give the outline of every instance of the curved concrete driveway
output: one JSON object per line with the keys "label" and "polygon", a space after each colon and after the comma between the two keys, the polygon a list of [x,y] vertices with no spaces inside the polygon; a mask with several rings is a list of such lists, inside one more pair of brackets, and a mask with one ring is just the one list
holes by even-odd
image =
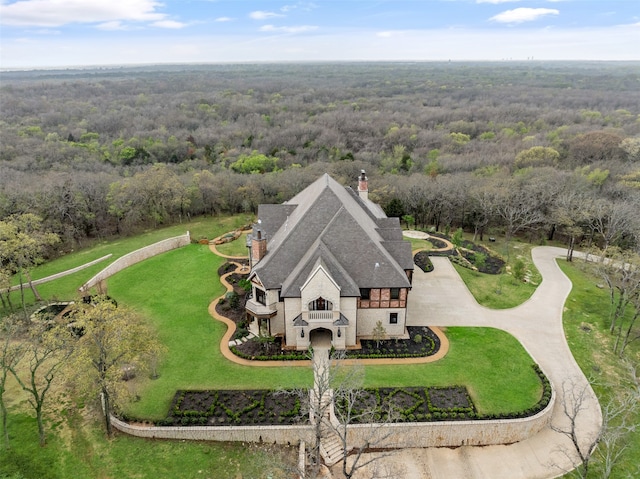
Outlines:
{"label": "curved concrete driveway", "polygon": [[[409,325],[466,326],[494,327],[509,332],[519,340],[551,380],[557,394],[552,423],[555,427],[567,428],[568,420],[563,411],[563,402],[571,400],[564,395],[563,386],[567,381],[573,381],[578,389],[586,386],[587,396],[578,419],[577,431],[583,444],[591,443],[598,433],[602,420],[599,404],[585,377],[572,356],[564,335],[562,320],[564,303],[571,289],[571,283],[557,265],[555,259],[566,255],[566,250],[553,247],[537,247],[532,250],[533,261],[543,277],[543,281],[529,300],[516,308],[505,310],[492,310],[478,305],[447,258],[432,257],[435,269],[431,274],[415,270],[412,292],[409,296]],[[548,428],[524,441],[506,446],[412,449],[401,451],[384,460],[390,466],[401,464],[404,471],[400,477],[443,479],[447,478],[532,479],[556,477],[574,468],[575,453],[570,441],[563,435]]]}

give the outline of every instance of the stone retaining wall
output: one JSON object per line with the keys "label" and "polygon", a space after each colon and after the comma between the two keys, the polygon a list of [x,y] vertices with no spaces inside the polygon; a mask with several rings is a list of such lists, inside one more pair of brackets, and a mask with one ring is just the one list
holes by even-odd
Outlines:
{"label": "stone retaining wall", "polygon": [[479,446],[511,444],[531,437],[550,425],[555,399],[555,392],[548,406],[541,412],[531,417],[518,419],[460,421],[448,421],[424,423],[398,423],[381,426],[366,424],[349,426],[347,432],[347,440],[349,445],[360,445],[369,442],[377,447],[396,448],[423,447],[454,447],[466,445]]}
{"label": "stone retaining wall", "polygon": [[[33,285],[37,285],[45,283],[77,272],[92,266],[109,258],[113,255],[109,254],[102,257],[74,268],[58,273],[39,279],[31,281]],[[5,291],[12,292],[18,290],[21,288],[25,288],[29,287],[29,283],[22,283],[21,285],[17,285],[10,288]]]}
{"label": "stone retaining wall", "polygon": [[296,445],[303,441],[307,443],[314,443],[314,430],[312,425],[288,426],[178,426],[160,427],[128,424],[112,416],[112,424],[116,429],[136,437],[151,438],[220,441],[229,441],[258,443],[262,442],[272,444]]}
{"label": "stone retaining wall", "polygon": [[[556,396],[554,390],[549,403],[543,411],[529,418],[496,420],[452,421],[421,423],[400,423],[381,425],[348,425],[348,444],[359,445],[369,442],[376,447],[399,448],[422,447],[455,447],[465,445],[475,446],[509,444],[524,440],[536,434],[550,424]],[[161,427],[132,425],[113,418],[113,426],[123,432],[134,436],[149,438],[253,442],[257,443],[298,444],[302,441],[312,445],[315,440],[313,426],[182,426]],[[385,438],[378,442],[377,438]]]}
{"label": "stone retaining wall", "polygon": [[94,286],[120,271],[134,264],[159,254],[188,245],[190,242],[190,233],[188,232],[184,235],[166,239],[134,251],[119,258],[97,274],[78,289],[81,293],[86,292]]}

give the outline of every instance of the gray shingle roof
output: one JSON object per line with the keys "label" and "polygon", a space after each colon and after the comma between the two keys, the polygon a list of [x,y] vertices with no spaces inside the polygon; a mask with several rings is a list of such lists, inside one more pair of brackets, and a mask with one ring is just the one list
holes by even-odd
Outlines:
{"label": "gray shingle roof", "polygon": [[289,201],[281,205],[260,205],[258,212],[263,232],[267,234],[267,255],[253,268],[267,289],[282,289],[282,297],[299,297],[301,287],[317,264],[322,264],[340,287],[342,296],[359,296],[359,288],[410,287],[405,270],[413,268],[410,244],[402,240],[398,219],[377,216],[381,211],[371,208],[356,195],[325,174]]}

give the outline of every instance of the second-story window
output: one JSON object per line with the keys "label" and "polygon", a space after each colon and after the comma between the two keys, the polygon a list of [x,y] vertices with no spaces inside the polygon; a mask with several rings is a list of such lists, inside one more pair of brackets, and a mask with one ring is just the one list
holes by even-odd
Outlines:
{"label": "second-story window", "polygon": [[266,305],[266,294],[263,290],[256,288],[255,291],[255,298],[257,302],[263,305]]}
{"label": "second-story window", "polygon": [[369,300],[370,298],[371,293],[371,289],[369,288],[360,288],[360,291],[361,299],[365,300]]}
{"label": "second-story window", "polygon": [[400,297],[400,288],[391,288],[390,291],[390,299],[393,300],[398,300]]}

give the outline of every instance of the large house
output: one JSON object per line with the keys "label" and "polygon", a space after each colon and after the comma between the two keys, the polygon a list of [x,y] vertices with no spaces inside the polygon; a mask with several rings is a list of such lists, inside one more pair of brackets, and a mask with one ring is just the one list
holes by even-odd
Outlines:
{"label": "large house", "polygon": [[318,331],[331,332],[333,346],[337,349],[356,347],[358,338],[371,337],[379,320],[389,337],[406,337],[407,296],[411,287],[413,264],[410,243],[403,240],[398,218],[388,218],[380,207],[368,199],[368,182],[364,170],[358,179],[358,192],[342,186],[326,173],[290,200],[280,205],[259,205],[258,220],[248,241],[250,249],[252,295],[245,305],[250,321],[256,320],[263,334],[283,337],[283,347],[301,350],[308,348],[313,335]]}

